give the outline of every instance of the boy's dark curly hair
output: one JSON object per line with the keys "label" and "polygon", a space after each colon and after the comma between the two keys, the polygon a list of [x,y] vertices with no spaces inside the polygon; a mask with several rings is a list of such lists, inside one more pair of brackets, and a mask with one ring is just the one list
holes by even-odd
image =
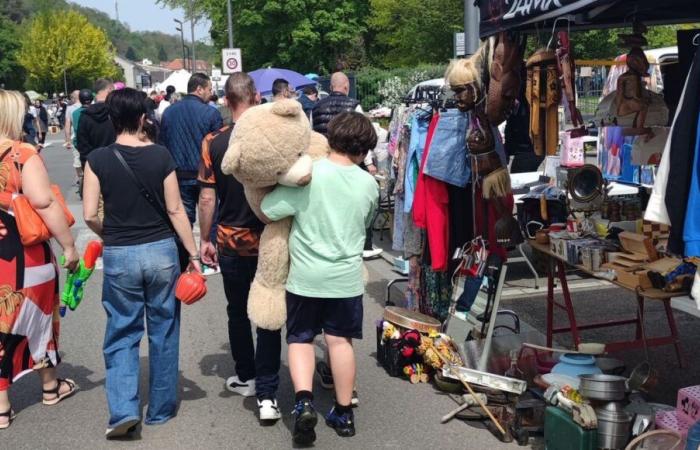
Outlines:
{"label": "boy's dark curly hair", "polygon": [[377,143],[377,136],[373,126],[369,119],[362,114],[357,112],[344,112],[335,116],[330,122],[328,126],[328,139],[330,148],[337,152],[352,156],[366,155],[370,150],[374,149]]}

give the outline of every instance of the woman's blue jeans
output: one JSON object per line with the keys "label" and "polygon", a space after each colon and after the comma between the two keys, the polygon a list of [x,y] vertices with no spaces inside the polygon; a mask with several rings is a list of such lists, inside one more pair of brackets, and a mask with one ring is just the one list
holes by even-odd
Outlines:
{"label": "woman's blue jeans", "polygon": [[180,273],[177,249],[174,239],[169,238],[151,243],[127,246],[108,246],[103,249],[104,275],[102,302],[107,315],[107,323],[103,348],[106,370],[106,381],[105,386],[110,415],[109,427],[114,427],[129,420],[141,418],[139,388],[140,361],[139,347],[144,331],[144,312],[147,324],[149,347],[149,386],[148,407],[145,424],[164,423],[176,414],[177,404],[180,313],[180,302],[175,299],[175,283]]}

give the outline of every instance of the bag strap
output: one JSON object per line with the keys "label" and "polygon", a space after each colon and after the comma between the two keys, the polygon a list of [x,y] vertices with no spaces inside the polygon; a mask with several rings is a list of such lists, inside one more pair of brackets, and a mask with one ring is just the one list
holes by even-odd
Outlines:
{"label": "bag strap", "polygon": [[0,157],[0,162],[2,161],[13,148],[13,146],[11,146],[5,151],[4,151]]}
{"label": "bag strap", "polygon": [[111,148],[114,154],[131,179],[138,188],[141,194],[158,213],[168,226],[172,229],[172,224],[168,215],[164,208],[161,206],[140,181],[135,174],[116,147],[112,146]]}

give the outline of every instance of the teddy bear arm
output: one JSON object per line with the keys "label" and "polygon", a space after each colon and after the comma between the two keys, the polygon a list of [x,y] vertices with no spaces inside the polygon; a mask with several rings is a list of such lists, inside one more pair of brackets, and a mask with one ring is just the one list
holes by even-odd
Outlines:
{"label": "teddy bear arm", "polygon": [[261,204],[263,199],[273,188],[248,188],[244,188],[246,199],[251,209],[258,219],[263,220],[265,216],[262,212],[261,208]]}

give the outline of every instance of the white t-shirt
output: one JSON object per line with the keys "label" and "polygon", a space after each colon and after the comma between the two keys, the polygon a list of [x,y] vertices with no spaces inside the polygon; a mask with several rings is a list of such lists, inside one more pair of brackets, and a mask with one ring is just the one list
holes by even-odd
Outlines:
{"label": "white t-shirt", "polygon": [[155,114],[156,114],[156,118],[159,122],[160,121],[162,120],[162,116],[165,110],[170,106],[170,102],[164,99],[162,99],[159,104]]}
{"label": "white t-shirt", "polygon": [[[70,118],[72,122],[73,116],[73,112],[82,106],[79,102],[76,102],[67,107],[66,112],[66,118]],[[75,138],[73,131],[74,127],[72,125],[70,131],[71,136],[71,140]]]}

